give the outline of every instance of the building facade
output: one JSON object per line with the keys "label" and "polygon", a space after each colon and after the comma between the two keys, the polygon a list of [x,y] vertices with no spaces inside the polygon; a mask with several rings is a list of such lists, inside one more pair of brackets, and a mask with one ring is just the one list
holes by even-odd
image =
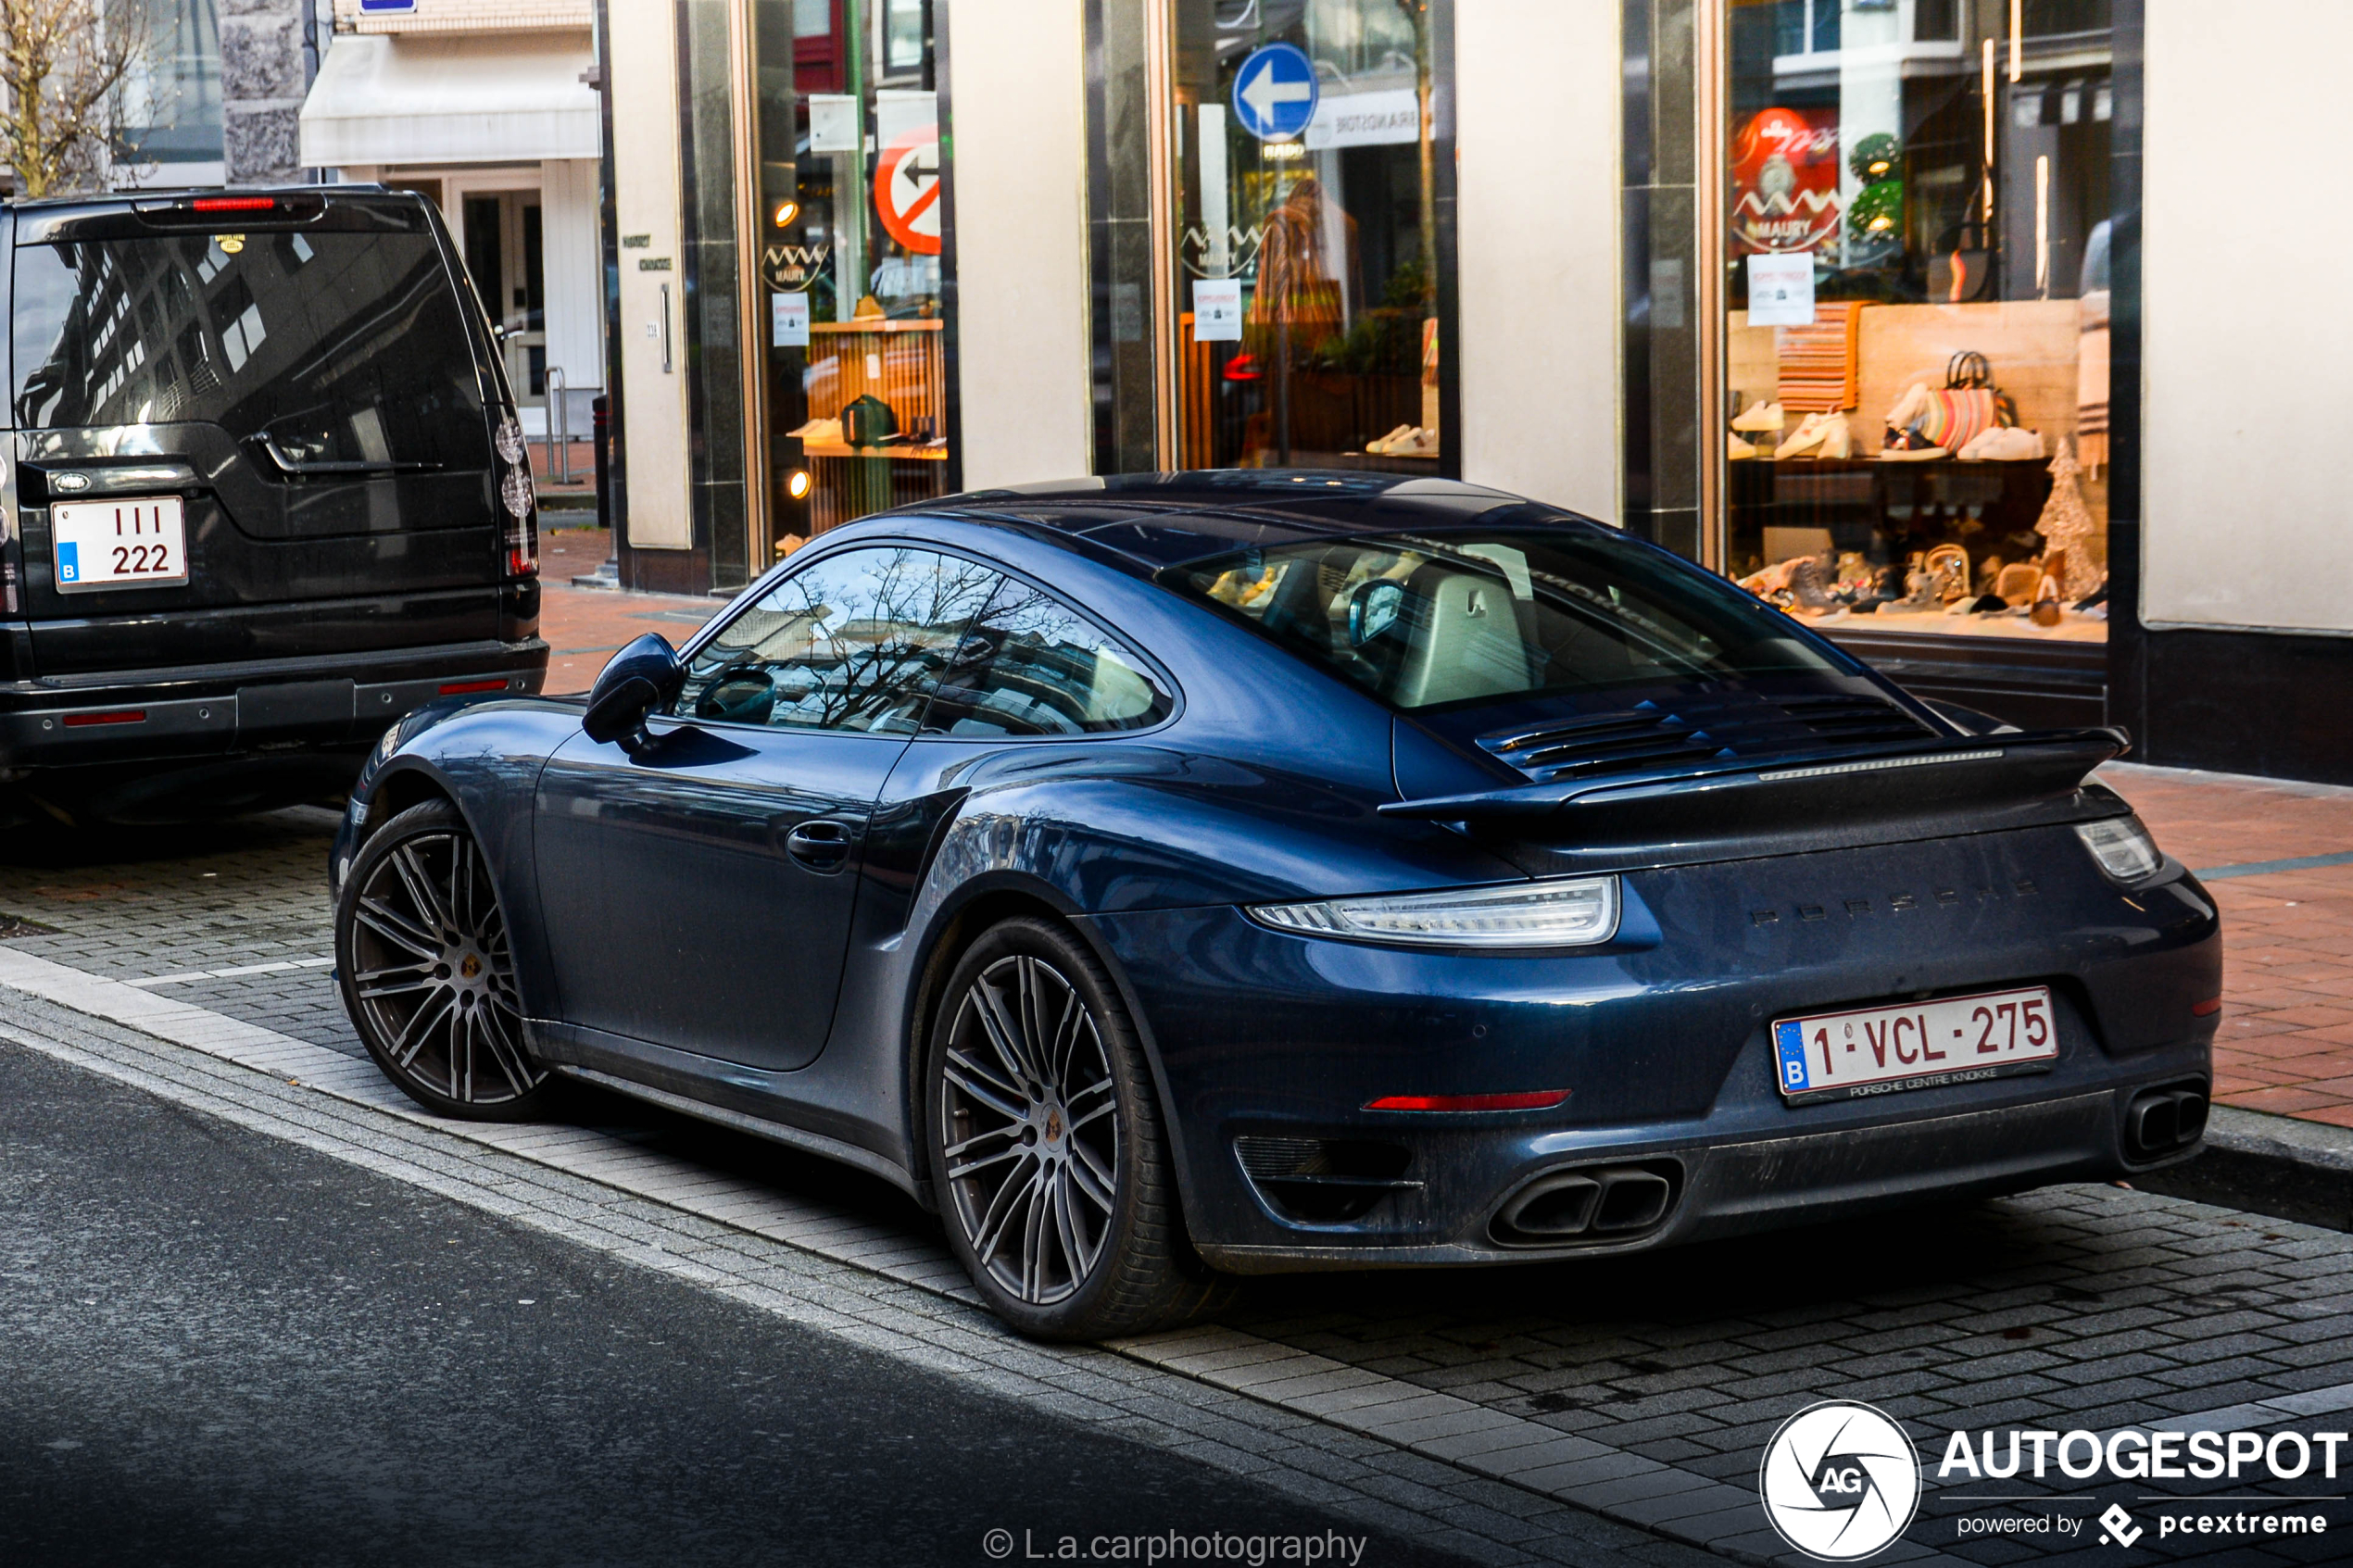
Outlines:
{"label": "building facade", "polygon": [[333,27],[299,116],[299,160],[330,179],[379,182],[425,194],[442,209],[498,335],[527,434],[536,439],[551,428],[585,438],[592,401],[605,386],[605,292],[600,233],[599,171],[603,143],[593,8],[587,0],[415,0],[404,9],[333,0]]}
{"label": "building facade", "polygon": [[2320,63],[2353,39],[2353,9],[2316,0],[605,0],[602,57],[614,124],[610,309],[621,428],[614,500],[624,582],[684,592],[733,590],[799,542],[861,513],[962,488],[1151,469],[1293,466],[1453,477],[1557,503],[1639,533],[1741,582],[1922,692],[2033,725],[2123,723],[2148,760],[2352,782],[2353,606],[2318,429],[2339,320],[2269,281],[2336,252],[2349,220],[2295,175],[2327,94]]}

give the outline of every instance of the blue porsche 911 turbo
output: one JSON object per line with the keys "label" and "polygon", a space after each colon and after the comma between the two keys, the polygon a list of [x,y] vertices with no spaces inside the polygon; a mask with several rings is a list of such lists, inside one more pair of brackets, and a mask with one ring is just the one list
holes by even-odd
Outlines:
{"label": "blue porsche 911 turbo", "polygon": [[618,653],[587,699],[506,698],[420,711],[386,735],[357,788],[333,853],[339,984],[367,1048],[409,1096],[453,1117],[525,1118],[574,1078],[816,1151],[890,1180],[935,1210],[982,1294],[1017,1329],[1044,1337],[1101,1337],[1176,1323],[1217,1298],[1221,1275],[1302,1269],[1566,1259],[2149,1169],[2185,1158],[2203,1135],[2221,973],[2215,905],[2091,771],[2126,744],[2113,730],[2025,732],[1913,697],[1782,613],[1665,552],[1561,510],[1464,483],[1360,474],[1220,471],[970,493],[830,531],[755,583],[679,651],[648,635]]}

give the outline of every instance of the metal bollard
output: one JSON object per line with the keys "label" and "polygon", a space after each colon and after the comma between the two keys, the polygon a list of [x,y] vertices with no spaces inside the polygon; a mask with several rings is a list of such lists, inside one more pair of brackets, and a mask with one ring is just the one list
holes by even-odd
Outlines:
{"label": "metal bollard", "polygon": [[548,447],[548,467],[551,478],[556,483],[570,484],[573,481],[569,454],[568,390],[565,373],[560,366],[549,365],[546,370],[544,379],[547,418],[545,439]]}

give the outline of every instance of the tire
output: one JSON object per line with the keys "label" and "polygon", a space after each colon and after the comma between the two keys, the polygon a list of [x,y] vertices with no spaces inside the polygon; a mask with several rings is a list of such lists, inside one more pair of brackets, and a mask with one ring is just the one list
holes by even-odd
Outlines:
{"label": "tire", "polygon": [[1198,1261],[1185,1237],[1174,1173],[1147,1063],[1128,1017],[1101,965],[1071,934],[1042,919],[1018,917],[984,932],[956,964],[934,1020],[925,1058],[925,1139],[950,1243],[994,1312],[1023,1335],[1045,1340],[1088,1340],[1176,1327],[1223,1299],[1227,1286]]}
{"label": "tire", "polygon": [[346,1010],[370,1054],[396,1086],[431,1111],[452,1118],[491,1122],[526,1121],[545,1113],[558,1085],[531,1054],[524,1035],[504,920],[484,859],[460,814],[450,804],[436,799],[396,814],[362,844],[345,880],[335,912],[336,971]]}

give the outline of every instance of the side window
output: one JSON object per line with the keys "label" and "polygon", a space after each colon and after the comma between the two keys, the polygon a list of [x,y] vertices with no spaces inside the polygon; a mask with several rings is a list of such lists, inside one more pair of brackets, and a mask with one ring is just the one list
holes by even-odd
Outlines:
{"label": "side window", "polygon": [[746,723],[889,734],[914,734],[935,686],[1002,578],[977,563],[921,549],[880,546],[829,556],[790,574],[756,603],[736,613],[695,656],[673,711],[679,716]]}
{"label": "side window", "polygon": [[1038,589],[1009,578],[967,635],[944,676],[925,725],[925,733],[951,735],[1046,735],[1094,734],[1145,727],[1167,716],[1174,704],[1139,659],[1088,620]]}

